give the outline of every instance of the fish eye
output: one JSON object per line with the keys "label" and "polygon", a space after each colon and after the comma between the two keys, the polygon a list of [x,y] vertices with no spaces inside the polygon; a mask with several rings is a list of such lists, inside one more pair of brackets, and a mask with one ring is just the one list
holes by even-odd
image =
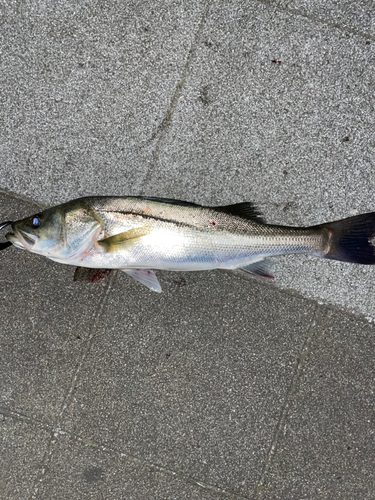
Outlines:
{"label": "fish eye", "polygon": [[40,217],[38,216],[35,216],[31,217],[31,225],[36,228],[40,226],[42,221]]}

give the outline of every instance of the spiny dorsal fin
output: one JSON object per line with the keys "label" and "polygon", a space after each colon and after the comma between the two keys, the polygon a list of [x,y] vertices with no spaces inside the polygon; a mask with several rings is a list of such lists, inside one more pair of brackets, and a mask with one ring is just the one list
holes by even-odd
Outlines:
{"label": "spiny dorsal fin", "polygon": [[249,219],[261,223],[265,223],[264,218],[254,205],[250,202],[243,202],[241,203],[218,207],[211,207],[215,210],[240,217],[245,219]]}
{"label": "spiny dorsal fin", "polygon": [[165,203],[182,206],[191,206],[200,207],[203,206],[192,202],[178,200],[167,198],[149,197],[145,196],[141,199],[158,202]]}
{"label": "spiny dorsal fin", "polygon": [[151,233],[153,229],[151,226],[143,226],[109,237],[99,241],[98,244],[105,252],[109,253],[119,251],[129,246],[130,245],[135,244],[143,237]]}

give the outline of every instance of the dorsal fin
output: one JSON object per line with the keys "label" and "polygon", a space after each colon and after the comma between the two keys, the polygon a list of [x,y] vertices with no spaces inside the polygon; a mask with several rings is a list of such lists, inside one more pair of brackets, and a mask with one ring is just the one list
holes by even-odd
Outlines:
{"label": "dorsal fin", "polygon": [[196,203],[178,200],[166,198],[162,198],[154,197],[143,196],[142,199],[152,201],[166,203],[182,206],[191,206],[200,207],[203,205],[196,204]]}
{"label": "dorsal fin", "polygon": [[240,217],[245,219],[249,219],[261,223],[265,223],[264,218],[254,205],[250,202],[243,202],[241,203],[218,207],[211,207],[215,210]]}

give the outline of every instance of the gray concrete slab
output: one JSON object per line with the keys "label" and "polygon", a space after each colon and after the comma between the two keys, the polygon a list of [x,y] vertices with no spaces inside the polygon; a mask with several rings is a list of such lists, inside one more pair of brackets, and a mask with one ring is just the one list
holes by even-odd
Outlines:
{"label": "gray concrete slab", "polygon": [[61,426],[70,433],[83,435],[94,441],[102,440],[122,451],[204,482],[246,497],[252,493],[265,465],[267,455],[295,369],[295,363],[313,316],[315,304],[258,282],[219,272],[205,273],[159,273],[164,294],[152,294],[120,272],[100,322],[100,328],[87,361],[87,368],[81,379]]}
{"label": "gray concrete slab", "polygon": [[30,498],[37,475],[39,466],[43,463],[43,458],[48,446],[49,436],[49,432],[37,425],[9,416],[4,408],[0,407],[0,424],[1,442],[0,465],[0,484],[1,498],[8,500],[17,500]]}
{"label": "gray concrete slab", "polygon": [[310,347],[309,358],[302,371],[290,404],[274,458],[267,480],[267,487],[262,490],[259,498],[270,500],[281,499],[358,499],[369,500],[374,498],[375,484],[374,465],[375,461],[374,426],[375,408],[374,404],[375,378],[373,355],[375,348],[374,327],[329,309],[319,308],[316,317],[316,331]]}
{"label": "gray concrete slab", "polygon": [[36,498],[60,500],[70,499],[91,500],[101,499],[110,500],[170,499],[187,500],[222,500],[233,498],[230,494],[219,492],[185,481],[179,477],[165,471],[161,471],[149,464],[140,464],[119,453],[104,451],[94,443],[87,445],[82,444],[67,436],[61,436],[56,445],[55,456],[49,467],[48,476],[38,489]]}
{"label": "gray concrete slab", "polygon": [[147,171],[154,145],[152,137],[166,114],[185,65],[204,7],[203,2],[190,2],[186,5],[172,1],[162,2],[128,2],[116,1],[91,3],[60,0],[51,4],[47,2],[29,2],[1,3],[0,55],[0,79],[1,95],[0,118],[0,167],[1,187],[46,203],[55,203],[86,194],[109,194],[138,193],[141,182]]}
{"label": "gray concrete slab", "polygon": [[[374,210],[373,195],[375,184],[373,173],[374,113],[374,100],[370,90],[374,85],[374,47],[366,44],[366,38],[260,2],[239,2],[214,3],[208,15],[174,114],[171,128],[160,143],[156,165],[142,191],[147,194],[166,195],[212,205],[251,200],[259,206],[270,223],[307,226]],[[307,296],[322,300],[375,317],[375,304],[372,299],[375,269],[320,261],[299,257],[277,261],[276,284],[282,287],[295,289]]]}
{"label": "gray concrete slab", "polygon": [[[56,264],[41,257],[13,248],[0,252],[0,292],[1,312],[0,335],[1,340],[0,359],[0,403],[11,409],[17,409],[38,420],[52,423],[64,403],[65,395],[73,377],[77,366],[87,346],[87,342],[93,327],[93,319],[101,303],[104,292],[104,285],[100,282],[92,290],[79,283],[73,283],[74,268]],[[2,221],[11,219],[15,216],[39,211],[36,205],[31,205],[8,195],[0,194],[0,210]]]}

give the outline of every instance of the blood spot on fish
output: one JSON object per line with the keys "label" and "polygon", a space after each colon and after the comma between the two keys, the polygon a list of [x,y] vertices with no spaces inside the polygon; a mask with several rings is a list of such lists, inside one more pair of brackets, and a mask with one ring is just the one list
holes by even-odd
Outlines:
{"label": "blood spot on fish", "polygon": [[216,225],[216,222],[215,223],[214,221],[210,223],[214,226]]}
{"label": "blood spot on fish", "polygon": [[279,60],[274,59],[273,58],[272,63],[279,65],[281,64],[281,61]]}

